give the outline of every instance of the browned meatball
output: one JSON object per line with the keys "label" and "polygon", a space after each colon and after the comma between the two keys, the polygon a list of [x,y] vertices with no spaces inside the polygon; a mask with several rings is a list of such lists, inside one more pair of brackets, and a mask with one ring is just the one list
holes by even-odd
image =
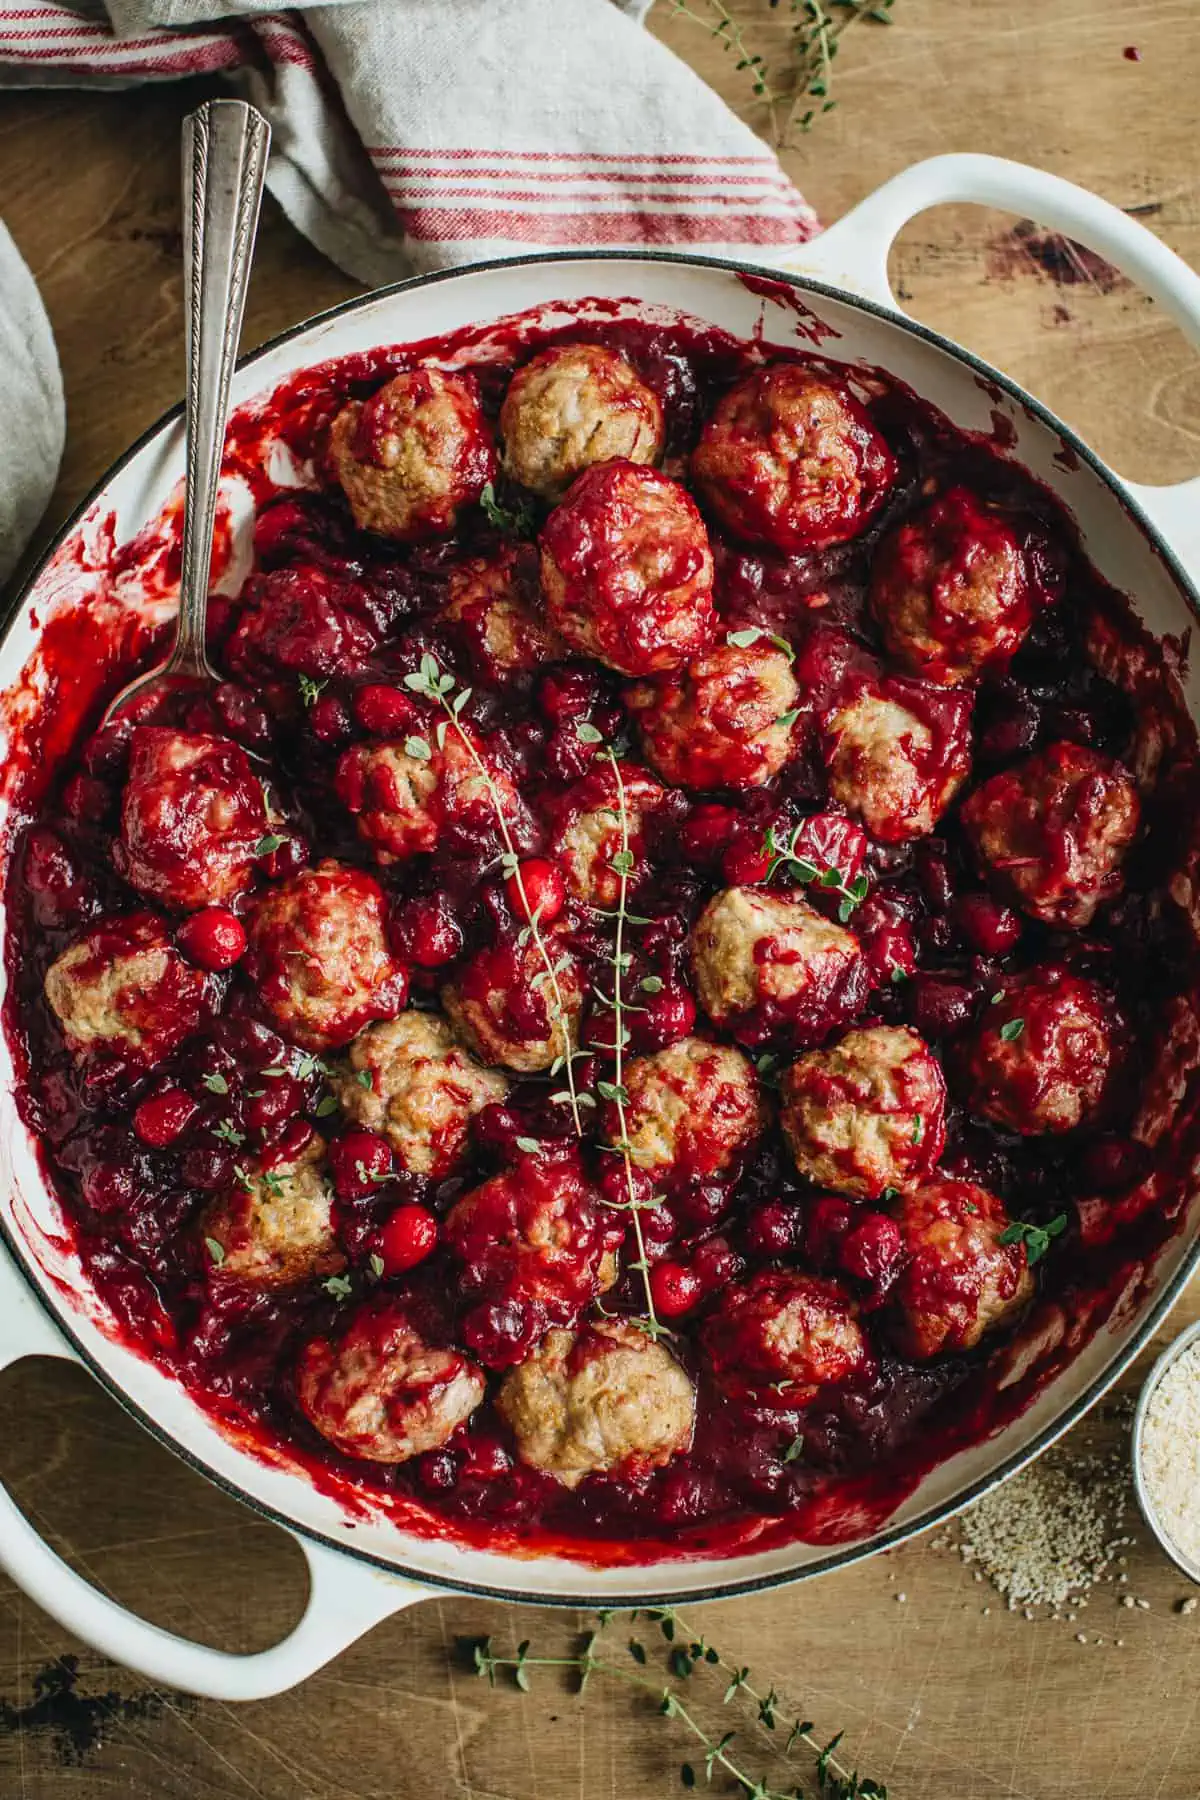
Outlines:
{"label": "browned meatball", "polygon": [[299,1155],[285,1162],[264,1160],[244,1168],[236,1185],[207,1210],[200,1226],[211,1263],[223,1274],[261,1288],[286,1287],[317,1277],[333,1276],[346,1266],[346,1258],[338,1242],[332,1222],[333,1196],[325,1171],[323,1140],[315,1133]]}
{"label": "browned meatball", "polygon": [[[620,791],[611,762],[603,761],[548,807],[552,830],[550,849],[562,869],[568,888],[577,898],[593,906],[611,908],[618,902],[621,876],[613,861],[626,849],[634,860],[625,878],[630,892],[646,873],[648,827],[665,800],[664,788],[644,771],[630,764],[620,764]],[[622,798],[625,826],[622,831]]]}
{"label": "browned meatball", "polygon": [[1018,765],[992,777],[967,798],[962,808],[962,819],[982,869],[1030,915],[1050,925],[1086,928],[1101,904],[1115,899],[1122,888],[1121,864],[1138,830],[1140,805],[1132,777],[1118,761],[1075,743],[1057,742]]}
{"label": "browned meatball", "polygon": [[858,1319],[858,1309],[848,1292],[836,1281],[794,1271],[767,1269],[723,1291],[701,1332],[718,1386],[736,1396],[752,1395],[788,1408],[808,1405],[827,1389],[865,1380],[873,1370],[873,1357]]}
{"label": "browned meatball", "polygon": [[896,679],[857,681],[824,717],[825,758],[831,796],[883,843],[899,843],[930,833],[970,771],[970,699],[964,695],[934,693],[915,683]]}
{"label": "browned meatball", "polygon": [[[636,1058],[625,1067],[625,1124],[632,1162],[655,1178],[677,1183],[730,1175],[767,1122],[753,1065],[735,1048],[687,1036],[652,1055]],[[620,1138],[620,1123],[615,1104],[610,1102],[604,1112],[604,1128],[610,1143]]]}
{"label": "browned meatball", "polygon": [[420,853],[431,853],[447,833],[461,826],[495,828],[498,798],[510,828],[520,823],[524,833],[526,812],[514,782],[469,726],[463,727],[468,743],[456,728],[447,730],[440,745],[433,722],[401,741],[359,743],[346,750],[337,765],[336,782],[337,795],[355,816],[359,835],[372,847],[379,863],[385,866]]}
{"label": "browned meatball", "polygon": [[118,869],[134,887],[169,906],[191,910],[228,900],[251,883],[256,853],[269,825],[264,791],[243,748],[225,738],[142,725],[133,734],[129,771],[122,802],[121,834],[113,853]]}
{"label": "browned meatball", "polygon": [[688,491],[664,475],[624,460],[593,466],[581,476],[546,521],[541,538],[542,579],[550,621],[571,650],[592,657],[622,674],[640,676],[678,667],[706,648],[713,634],[713,559],[703,521]]}
{"label": "browned meatball", "polygon": [[357,526],[403,541],[451,534],[461,508],[474,503],[495,472],[495,453],[474,377],[466,373],[447,373],[431,367],[401,372],[363,403],[351,402],[336,417],[330,430],[329,455],[333,473],[348,499]]}
{"label": "browned meatball", "polygon": [[699,1001],[714,1024],[732,1031],[741,1041],[756,1044],[778,1036],[800,1046],[815,1043],[862,1011],[871,983],[860,947],[852,932],[824,917],[799,896],[751,886],[726,889],[710,899],[692,930],[691,955]]}
{"label": "browned meatball", "polygon": [[877,1200],[888,1189],[901,1189],[921,1182],[938,1161],[944,1144],[945,1085],[939,1064],[917,1033],[905,1027],[878,1025],[851,1031],[830,1048],[808,1052],[787,1071],[781,1083],[783,1128],[799,1172],[819,1186],[866,1200]]}
{"label": "browned meatball", "polygon": [[923,1362],[944,1353],[972,1349],[984,1335],[1012,1318],[1033,1292],[1024,1242],[1002,1242],[1011,1223],[1002,1202],[988,1191],[962,1179],[940,1178],[902,1196],[894,1211],[903,1238],[903,1265],[893,1291],[895,1307],[891,1333],[902,1355]]}
{"label": "browned meatball", "polygon": [[369,1026],[349,1047],[348,1065],[330,1079],[347,1120],[386,1138],[401,1169],[439,1181],[458,1167],[467,1150],[471,1118],[484,1107],[504,1100],[509,1084],[502,1073],[481,1067],[458,1041],[450,1025],[437,1015],[407,1010],[393,1020]]}
{"label": "browned meatball", "polygon": [[537,354],[513,375],[502,406],[500,420],[504,467],[513,479],[549,500],[557,499],[586,467],[620,458],[641,465],[657,462],[663,448],[664,420],[661,402],[618,351],[596,344],[555,345]]}
{"label": "browned meatball", "polygon": [[471,558],[458,563],[450,574],[446,599],[437,620],[455,642],[464,646],[480,679],[496,681],[531,672],[544,662],[566,655],[566,649],[543,616],[538,579],[538,557],[532,546],[507,546],[488,558]]}
{"label": "browned meatball", "polygon": [[593,1473],[635,1472],[663,1465],[690,1447],[695,1407],[694,1391],[687,1375],[667,1349],[631,1325],[616,1319],[587,1325],[577,1333],[554,1329],[527,1361],[512,1370],[501,1387],[495,1404],[515,1435],[521,1460],[572,1489]]}
{"label": "browned meatball", "polygon": [[546,1070],[576,1044],[585,988],[579,965],[552,932],[542,934],[548,944],[557,987],[547,978],[545,959],[532,939],[522,944],[506,938],[477,952],[442,991],[442,1004],[458,1032],[484,1062],[501,1064],[524,1074]]}
{"label": "browned meatball", "polygon": [[384,1298],[360,1306],[340,1339],[314,1338],[304,1345],[297,1360],[296,1391],[300,1407],[314,1428],[344,1455],[382,1463],[398,1464],[441,1446],[484,1399],[485,1381],[481,1370],[458,1350],[430,1345],[410,1321],[402,1301]]}
{"label": "browned meatball", "polygon": [[793,753],[800,734],[799,693],[787,653],[775,646],[759,642],[747,647],[726,643],[691,661],[686,668],[634,684],[627,690],[626,701],[638,725],[647,761],[670,783],[689,788],[753,788],[772,780]]}
{"label": "browned meatball", "polygon": [[308,1049],[319,1050],[344,1045],[372,1020],[396,1016],[407,998],[407,976],[387,947],[385,898],[377,882],[363,871],[327,860],[290,878],[263,896],[251,914],[249,947],[245,968],[259,1001],[283,1034]]}
{"label": "browned meatball", "polygon": [[780,363],[746,377],[721,400],[705,426],[692,459],[692,471],[708,507],[722,524],[744,539],[791,553],[811,551],[856,537],[878,509],[897,474],[894,458],[862,407],[848,389],[797,364]]}
{"label": "browned meatball", "polygon": [[70,1050],[80,1059],[126,1064],[132,1069],[150,1066],[168,1056],[211,1015],[214,999],[209,978],[183,960],[160,919],[146,912],[107,919],[93,926],[56,958],[45,975],[45,995]]}
{"label": "browned meatball", "polygon": [[1025,1135],[1070,1131],[1101,1116],[1128,1049],[1128,1028],[1112,994],[1096,982],[1049,966],[1004,982],[984,1010],[967,1048],[964,1075],[970,1109],[1015,1132]]}
{"label": "browned meatball", "polygon": [[965,489],[955,487],[883,540],[872,571],[870,599],[890,654],[910,672],[946,687],[974,680],[984,670],[1002,669],[1019,649],[1034,618],[1034,602],[1025,556],[1014,532],[1001,516]]}

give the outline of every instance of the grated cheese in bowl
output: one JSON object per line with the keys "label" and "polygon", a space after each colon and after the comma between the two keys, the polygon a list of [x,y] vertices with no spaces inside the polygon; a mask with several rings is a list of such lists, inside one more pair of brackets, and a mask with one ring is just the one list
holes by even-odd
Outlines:
{"label": "grated cheese in bowl", "polygon": [[1199,1325],[1184,1333],[1151,1371],[1138,1410],[1134,1434],[1135,1477],[1142,1510],[1160,1542],[1182,1570],[1194,1580],[1200,1581],[1200,1329]]}

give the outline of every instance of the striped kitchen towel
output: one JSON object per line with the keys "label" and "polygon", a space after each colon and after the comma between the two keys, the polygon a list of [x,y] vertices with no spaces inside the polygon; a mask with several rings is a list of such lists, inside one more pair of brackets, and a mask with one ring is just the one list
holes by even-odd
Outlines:
{"label": "striped kitchen towel", "polygon": [[674,248],[759,262],[779,260],[817,230],[815,217],[765,146],[691,70],[639,26],[650,0],[338,0],[298,12],[272,11],[250,0],[0,0],[0,80],[11,85],[126,85],[200,73],[226,72],[268,114],[274,130],[269,186],[293,223],[339,266],[371,285],[416,272],[509,255],[572,248]]}

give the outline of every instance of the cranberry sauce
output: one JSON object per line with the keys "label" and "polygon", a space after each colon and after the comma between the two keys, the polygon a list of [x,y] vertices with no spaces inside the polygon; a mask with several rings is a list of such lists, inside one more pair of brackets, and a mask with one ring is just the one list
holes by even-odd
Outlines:
{"label": "cranberry sauce", "polygon": [[[280,1443],[342,1501],[386,1505],[409,1529],[612,1561],[850,1538],[884,1521],[932,1465],[1010,1420],[1099,1324],[1175,1225],[1198,1129],[1194,1102],[1154,1130],[1152,1088],[1179,999],[1197,985],[1194,938],[1169,889],[1196,749],[1165,662],[1084,558],[1070,522],[1046,489],[883,375],[780,349],[770,359],[806,378],[762,405],[809,407],[814,382],[855,433],[846,479],[874,481],[851,536],[823,516],[810,548],[798,499],[775,548],[753,449],[759,416],[729,397],[768,351],[690,323],[604,319],[543,329],[535,319],[309,369],[233,421],[227,465],[250,481],[257,505],[254,566],[237,601],[215,601],[209,643],[220,686],[99,732],[102,703],[157,654],[158,638],[81,609],[50,624],[49,721],[21,772],[24,824],[9,845],[8,1030],[20,1076],[20,1113],[39,1140],[85,1270],[123,1338],[171,1371],[245,1442]],[[545,347],[576,342],[618,350],[662,406],[662,474],[687,484],[711,559],[664,537],[666,600],[685,594],[687,675],[647,650],[648,610],[581,654],[574,571],[602,554],[572,518],[602,486],[633,486],[639,465],[615,460],[555,515],[567,597],[544,616],[534,539],[551,506],[502,474],[447,535],[407,540],[359,530],[328,463],[331,422],[348,401],[362,404],[345,452],[384,467],[391,425],[371,396],[423,360],[464,371],[491,432],[514,368]],[[692,1447],[567,1484],[523,1460],[497,1387],[543,1337],[594,1307],[635,1318],[647,1310],[628,1183],[665,1344],[696,1386]],[[924,1172],[940,1157],[938,1208],[962,1249],[930,1274],[928,1243],[854,1151],[839,1193],[806,1176],[779,1122],[795,1057],[878,1027],[910,1027],[934,1053]],[[601,1141],[614,1127],[612,982],[613,838],[599,879],[579,862],[614,803],[605,745],[615,745],[629,788],[626,1064],[702,1038],[753,1068],[754,1101],[733,1090],[690,1121],[686,1156],[663,1176],[624,1168]],[[356,1333],[401,1314],[443,1360],[410,1376],[405,1404],[426,1409],[467,1369],[487,1395],[441,1443],[395,1462],[350,1453],[314,1428],[296,1383],[359,1308]],[[428,1140],[405,1167],[365,1108],[374,1077],[348,1040],[373,1022],[442,1010],[490,1068],[465,1060],[471,1118],[415,1112]],[[725,890],[811,903],[827,971],[797,998],[791,974],[807,942],[763,936],[753,955],[764,992],[748,1012],[699,980],[689,936]],[[741,1389],[729,1380],[783,1271],[803,1273],[796,1305],[828,1292],[840,1359],[805,1378]],[[288,1280],[287,1248],[241,1263],[231,1193],[287,1178],[299,1210],[333,1195],[307,1279]],[[560,981],[580,1016],[581,1150],[553,1052],[555,1004],[527,931],[530,910],[562,958]],[[452,678],[456,717],[415,824],[397,825],[397,793],[421,789],[436,718],[416,683],[428,658]],[[501,1252],[534,1202],[555,1211],[569,1248],[544,1255],[533,1286]],[[932,557],[996,603],[938,635]],[[906,1283],[957,1323],[942,1347],[896,1327]],[[1001,1268],[973,1261],[979,1189],[1008,1229]],[[495,466],[472,440],[457,401],[455,467],[465,483]],[[784,653],[748,680],[719,661],[729,640]],[[309,485],[278,490],[265,473],[271,441],[286,443]],[[997,1379],[1038,1332],[1049,1347],[1020,1381]],[[741,1317],[713,1321],[726,1291],[759,1277]],[[848,1041],[838,1100],[862,1091]],[[1009,1312],[982,1338],[965,1324],[992,1307]],[[488,584],[500,566],[511,611],[495,613]],[[94,692],[71,680],[80,655],[96,668]],[[121,1011],[121,1033],[97,1037],[108,1007]],[[60,959],[91,931],[77,969]],[[470,1215],[450,1210],[486,1181]]]}

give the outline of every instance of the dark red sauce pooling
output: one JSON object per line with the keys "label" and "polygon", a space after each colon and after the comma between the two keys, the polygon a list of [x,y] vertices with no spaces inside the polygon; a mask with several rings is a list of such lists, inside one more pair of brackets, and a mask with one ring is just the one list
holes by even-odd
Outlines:
{"label": "dark red sauce pooling", "polygon": [[[967,485],[1007,518],[1047,604],[1011,665],[982,679],[972,709],[973,785],[1052,741],[1068,740],[1126,759],[1151,715],[1166,748],[1121,899],[1081,932],[1024,923],[985,893],[952,806],[931,838],[866,847],[870,891],[854,923],[877,980],[860,1023],[915,1023],[948,1067],[945,1170],[986,1185],[1022,1220],[1070,1219],[1038,1269],[1039,1292],[1027,1331],[1045,1346],[1024,1377],[999,1386],[1012,1346],[987,1338],[976,1353],[910,1365],[874,1329],[897,1249],[889,1223],[851,1200],[820,1198],[798,1177],[773,1124],[735,1181],[686,1183],[644,1217],[650,1263],[684,1264],[702,1296],[777,1263],[840,1271],[863,1309],[870,1376],[799,1407],[717,1395],[699,1346],[706,1301],[678,1322],[677,1353],[699,1384],[694,1447],[658,1471],[593,1478],[572,1492],[522,1466],[489,1403],[441,1449],[394,1468],[346,1459],[313,1432],[295,1406],[293,1371],[300,1342],[339,1329],[344,1299],[321,1285],[270,1293],[210,1279],[195,1221],[234,1175],[234,1137],[261,1161],[330,1126],[322,1070],[262,1022],[245,969],[209,981],[219,1019],[122,1090],[83,1083],[41,992],[46,968],[88,920],[145,908],[115,872],[111,854],[128,760],[127,734],[88,738],[105,700],[161,648],[129,610],[79,607],[52,615],[40,650],[46,702],[9,701],[10,719],[29,715],[5,781],[25,824],[10,847],[7,1029],[17,1062],[22,1116],[39,1137],[86,1273],[123,1338],[169,1369],[246,1445],[280,1443],[346,1506],[385,1504],[405,1527],[496,1548],[540,1546],[608,1564],[854,1538],[883,1523],[932,1466],[1011,1420],[1136,1285],[1179,1220],[1200,1120],[1191,1088],[1152,1150],[1132,1136],[1136,1092],[1105,1115],[1103,1134],[1026,1138],[991,1128],[955,1102],[954,1040],[1002,982],[1049,962],[1103,980],[1116,996],[1137,1066],[1151,1067],[1179,996],[1195,987],[1196,951],[1181,912],[1165,897],[1181,797],[1194,788],[1195,741],[1154,647],[1085,560],[1059,504],[1019,469],[878,372],[852,372],[901,474],[886,504],[854,542],[800,557],[752,551],[712,529],[722,625],[786,634],[813,699],[854,667],[886,661],[866,592],[879,538],[938,492]],[[445,831],[431,854],[376,869],[333,783],[339,754],[358,737],[355,691],[400,681],[429,649],[474,690],[467,716],[495,745],[536,823],[589,767],[571,723],[587,719],[609,740],[625,727],[619,683],[593,664],[481,683],[432,624],[455,561],[499,549],[498,531],[473,510],[453,542],[405,547],[357,532],[336,492],[277,490],[265,474],[267,442],[279,437],[301,461],[318,460],[334,412],[424,358],[472,368],[493,419],[512,368],[546,343],[586,339],[620,348],[664,402],[668,472],[677,472],[718,397],[768,351],[690,322],[635,322],[592,302],[588,320],[544,329],[536,317],[308,369],[234,419],[226,465],[249,482],[258,506],[256,573],[239,604],[214,607],[211,653],[227,680],[171,722],[228,735],[268,761],[279,843],[263,860],[257,887],[327,855],[372,869],[398,921],[395,948],[418,919],[427,963],[412,957],[413,1000],[431,1001],[449,968],[513,925],[494,884],[495,836],[470,819]],[[648,833],[649,871],[638,892],[637,974],[657,976],[665,993],[660,1042],[678,1035],[668,1002],[685,1018],[687,927],[710,896],[735,878],[706,847],[719,812],[724,863],[760,852],[766,826],[820,816],[820,842],[840,816],[811,749],[762,789],[676,795],[668,825]],[[411,1175],[340,1184],[336,1217],[354,1295],[370,1295],[379,1223],[406,1201],[442,1216],[466,1188],[509,1165],[518,1135],[565,1155],[563,1111],[532,1078],[494,1110],[469,1174],[436,1184]],[[491,1292],[484,1253],[476,1281],[460,1282],[444,1247],[412,1273],[383,1279],[433,1331],[452,1337]],[[165,1090],[185,1092],[183,1135],[156,1149],[130,1132],[132,1106]],[[608,950],[603,920],[570,903],[562,930],[586,973],[602,966]],[[932,733],[962,731],[963,694],[921,689]],[[620,1312],[640,1309],[639,1279],[626,1269],[604,1304]],[[1138,710],[1087,654],[1102,638],[1110,676],[1128,668]],[[265,572],[275,572],[274,610],[251,614]],[[278,1103],[267,1098],[263,1070],[283,1068]],[[344,607],[331,615],[322,576],[339,584]],[[823,370],[834,366],[798,351],[771,350]],[[171,557],[163,538],[153,541],[159,576]],[[654,1007],[637,1029],[656,1047]],[[922,685],[889,670],[900,692]]]}

